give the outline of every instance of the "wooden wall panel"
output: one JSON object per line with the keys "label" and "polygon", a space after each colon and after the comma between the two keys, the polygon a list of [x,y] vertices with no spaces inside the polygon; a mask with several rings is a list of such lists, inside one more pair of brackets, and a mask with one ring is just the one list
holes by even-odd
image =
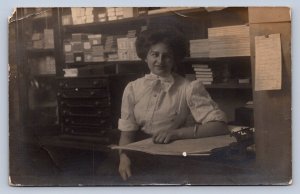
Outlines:
{"label": "wooden wall panel", "polygon": [[[251,55],[253,78],[254,81],[255,55],[255,47],[254,40],[255,36],[258,36],[277,33],[281,33],[282,57],[282,90],[264,91],[254,91],[254,119],[256,132],[255,139],[256,142],[257,164],[265,173],[270,178],[269,181],[288,182],[291,177],[292,170],[291,161],[291,22],[273,22],[271,23],[250,23],[251,49]],[[251,17],[251,13],[257,13],[257,10],[252,12],[250,7],[249,9],[250,19]],[[262,12],[268,13],[268,10],[263,11],[260,7],[259,11]],[[261,17],[263,17],[261,12]]]}
{"label": "wooden wall panel", "polygon": [[249,23],[259,23],[284,22],[288,21],[287,22],[291,21],[291,12],[289,7],[250,7],[249,10]]}

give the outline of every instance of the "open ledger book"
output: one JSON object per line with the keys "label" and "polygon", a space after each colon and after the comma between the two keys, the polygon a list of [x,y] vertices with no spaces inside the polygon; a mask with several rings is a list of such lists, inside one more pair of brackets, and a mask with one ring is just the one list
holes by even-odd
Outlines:
{"label": "open ledger book", "polygon": [[153,143],[152,138],[147,139],[122,146],[113,146],[112,149],[120,149],[143,152],[156,155],[163,155],[186,156],[191,155],[189,156],[196,155],[209,155],[213,149],[220,148],[228,146],[232,143],[236,142],[235,138],[228,135],[222,135],[220,136],[207,137],[205,138],[191,139],[177,140],[168,144],[157,144]]}

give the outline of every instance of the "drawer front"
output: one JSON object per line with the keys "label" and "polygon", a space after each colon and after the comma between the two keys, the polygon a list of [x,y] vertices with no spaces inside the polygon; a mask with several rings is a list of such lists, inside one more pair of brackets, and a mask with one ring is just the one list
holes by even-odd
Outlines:
{"label": "drawer front", "polygon": [[100,107],[109,107],[110,105],[110,103],[109,98],[104,98],[100,99],[59,99],[59,105],[62,107],[78,108],[81,107],[91,108]]}
{"label": "drawer front", "polygon": [[71,126],[64,126],[63,129],[63,133],[66,134],[74,135],[87,136],[105,136],[110,128],[101,128],[97,127],[81,126],[75,126],[69,125]]}
{"label": "drawer front", "polygon": [[86,116],[103,117],[108,117],[111,115],[110,110],[110,108],[106,107],[105,108],[89,107],[63,107],[61,111],[62,115],[65,116]]}
{"label": "drawer front", "polygon": [[58,84],[60,86],[58,87],[64,89],[77,88],[107,88],[108,86],[108,80],[106,79],[95,78],[91,79],[68,79],[60,80]]}
{"label": "drawer front", "polygon": [[62,122],[66,125],[80,125],[89,126],[102,127],[107,128],[105,127],[111,126],[111,120],[108,116],[108,118],[101,117],[87,116],[66,116],[62,118]]}
{"label": "drawer front", "polygon": [[88,89],[76,88],[74,89],[66,89],[58,93],[58,97],[65,98],[105,98],[109,97],[109,93],[108,90],[104,89]]}

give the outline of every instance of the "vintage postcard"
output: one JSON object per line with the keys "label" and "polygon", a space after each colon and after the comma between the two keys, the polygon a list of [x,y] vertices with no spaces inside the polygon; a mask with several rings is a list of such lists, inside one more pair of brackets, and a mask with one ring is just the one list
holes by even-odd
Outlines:
{"label": "vintage postcard", "polygon": [[292,181],[291,102],[291,9],[287,7],[34,7],[18,7],[9,20],[9,182],[11,186],[130,186],[153,185],[290,185]]}

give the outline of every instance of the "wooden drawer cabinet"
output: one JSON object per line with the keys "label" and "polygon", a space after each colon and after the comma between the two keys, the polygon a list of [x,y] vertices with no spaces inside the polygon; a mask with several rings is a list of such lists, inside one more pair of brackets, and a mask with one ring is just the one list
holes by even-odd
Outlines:
{"label": "wooden drawer cabinet", "polygon": [[60,78],[58,82],[58,90],[57,97],[58,97],[60,125],[63,134],[84,137],[88,136],[93,137],[105,137],[112,128],[111,109],[109,83],[108,77],[104,76],[100,77],[87,77],[65,78]]}

